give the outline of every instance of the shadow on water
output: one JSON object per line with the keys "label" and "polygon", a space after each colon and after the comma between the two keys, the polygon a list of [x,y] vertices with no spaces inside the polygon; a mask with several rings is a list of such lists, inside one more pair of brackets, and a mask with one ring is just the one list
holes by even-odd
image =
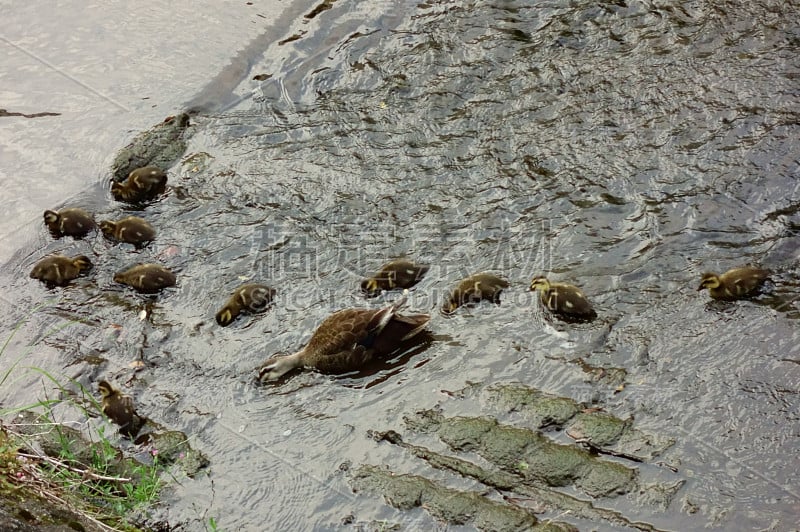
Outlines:
{"label": "shadow on water", "polygon": [[[244,59],[250,72],[270,73],[266,80],[241,84],[249,96],[227,110],[196,114],[186,157],[171,169],[168,192],[136,214],[150,220],[158,232],[155,242],[140,250],[94,238],[53,240],[44,231],[5,266],[1,283],[13,309],[3,320],[7,325],[46,299],[54,302],[34,314],[12,349],[38,342],[45,327],[65,319],[81,322],[49,339],[37,363],[71,372],[85,385],[105,377],[127,382],[144,414],[187,433],[211,460],[208,477],[176,487],[165,517],[193,522],[203,504],[225,529],[332,527],[350,515],[363,525],[384,520],[421,528],[436,526],[434,517],[393,509],[376,498],[355,496],[339,468],[342,463],[392,464],[392,471],[431,475],[422,463],[367,438],[367,430],[403,429],[402,416],[424,408],[470,409],[441,392],[473,383],[517,382],[605,409],[677,441],[662,459],[688,481],[666,510],[622,498],[601,500],[602,505],[662,529],[784,528],[796,518],[800,366],[797,295],[798,99],[793,68],[799,40],[779,8],[746,2],[701,6],[566,2],[537,5],[472,2],[394,6],[332,2],[298,38]],[[425,342],[353,375],[330,377],[304,371],[273,386],[254,386],[252,371],[272,353],[298,349],[327,314],[345,307],[379,307],[360,295],[359,280],[383,261],[403,255],[432,266],[414,290],[408,308],[433,315]],[[777,272],[765,297],[719,306],[695,291],[701,273],[746,263],[761,263]],[[600,315],[589,324],[549,323],[527,285],[538,274],[580,284]],[[452,284],[467,275],[490,269],[510,281],[501,305],[482,304],[444,319],[437,311]],[[64,290],[47,290],[26,277],[37,258],[53,252],[89,255],[96,269]],[[238,283],[263,281],[278,290],[271,309],[220,329],[213,315]],[[156,261],[178,271],[178,286],[148,300],[112,283],[113,272],[131,263]],[[98,219],[121,216],[130,210],[110,200],[105,187],[75,201],[95,206]],[[655,482],[667,473],[650,462],[638,468],[642,482]],[[591,377],[622,374],[622,381]]]}

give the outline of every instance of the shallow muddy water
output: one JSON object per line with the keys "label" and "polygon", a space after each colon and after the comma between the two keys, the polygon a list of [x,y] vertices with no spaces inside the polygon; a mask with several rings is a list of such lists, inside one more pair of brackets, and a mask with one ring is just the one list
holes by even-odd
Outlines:
{"label": "shallow muddy water", "polygon": [[[798,233],[800,225],[798,92],[799,6],[792,3],[716,3],[462,2],[403,4],[338,1],[325,10],[299,9],[280,32],[254,33],[235,61],[170,99],[176,107],[140,123],[142,130],[187,107],[197,109],[184,158],[170,169],[168,192],[138,214],[159,231],[155,242],[141,251],[92,236],[80,241],[51,239],[38,218],[8,229],[1,282],[9,309],[0,320],[7,332],[26,319],[2,356],[2,369],[24,354],[25,364],[75,379],[92,390],[101,378],[124,383],[143,414],[190,437],[191,444],[210,458],[207,476],[181,478],[158,517],[196,531],[214,517],[224,530],[368,528],[383,520],[411,530],[445,526],[421,508],[398,510],[376,495],[353,492],[348,469],[385,463],[394,473],[420,475],[455,489],[487,491],[477,483],[432,468],[401,449],[369,438],[369,430],[411,432],[402,417],[439,406],[447,416],[494,416],[502,423],[527,427],[525,418],[455,394],[470,382],[484,386],[514,382],[602,409],[674,444],[653,460],[613,459],[636,469],[639,483],[684,482],[666,507],[631,496],[592,498],[568,485],[556,489],[664,530],[792,530],[800,510],[798,469],[800,392]],[[336,378],[305,371],[273,385],[256,386],[254,369],[273,353],[298,350],[321,320],[338,308],[383,305],[386,299],[363,299],[360,278],[400,255],[431,266],[409,297],[411,310],[432,313],[430,343],[360,373]],[[746,263],[760,263],[774,272],[766,294],[753,301],[715,303],[697,289],[702,271],[721,271]],[[527,287],[533,275],[580,284],[599,314],[592,323],[568,324],[550,317]],[[118,136],[107,154],[93,152],[85,164],[97,178],[89,189],[51,206],[86,204],[101,220],[135,212],[109,197],[112,153],[131,140],[111,118]],[[450,287],[465,275],[488,270],[510,280],[498,305],[485,302],[444,317],[438,310]],[[67,288],[50,290],[28,278],[29,269],[42,256],[55,251],[91,256],[96,269]],[[264,315],[242,317],[225,329],[215,323],[214,314],[235,287],[247,280],[267,283],[278,291],[272,307]],[[177,271],[178,285],[153,298],[137,296],[111,281],[114,271],[144,261],[157,261]],[[33,402],[54,391],[39,375],[19,367],[1,392],[3,408]],[[540,516],[602,531],[616,528],[547,511]],[[413,435],[413,442],[447,454],[446,445],[428,435]],[[67,151],[93,135],[76,127],[76,142],[52,148]],[[576,445],[565,434],[547,432],[558,443]]]}

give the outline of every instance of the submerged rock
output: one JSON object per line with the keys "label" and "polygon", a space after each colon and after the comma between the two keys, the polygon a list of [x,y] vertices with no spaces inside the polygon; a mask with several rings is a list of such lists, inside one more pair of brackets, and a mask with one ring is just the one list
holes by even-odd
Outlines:
{"label": "submerged rock", "polygon": [[570,532],[578,530],[570,524],[550,521],[541,524],[534,515],[521,507],[492,500],[476,492],[458,490],[442,486],[423,477],[409,474],[397,475],[386,469],[370,465],[362,465],[354,471],[351,477],[351,485],[354,491],[358,492],[362,491],[383,496],[389,505],[401,510],[407,510],[422,507],[434,517],[453,525],[471,524],[480,530],[503,531],[530,530],[535,531]]}
{"label": "submerged rock", "polygon": [[519,414],[535,428],[542,429],[546,427],[564,428],[568,436],[581,442],[599,452],[623,457],[637,461],[648,461],[658,456],[675,443],[673,439],[645,433],[633,427],[631,420],[624,420],[603,411],[593,411],[583,404],[568,398],[554,396],[520,384],[504,384],[488,387],[483,392],[483,396],[493,406]]}
{"label": "submerged rock", "polygon": [[524,497],[529,501],[535,503],[541,512],[550,512],[558,514],[565,514],[592,522],[604,521],[616,527],[623,527],[641,530],[648,532],[659,532],[659,530],[648,523],[631,521],[619,512],[604,508],[597,508],[589,501],[584,501],[559,491],[527,482],[514,473],[486,469],[472,462],[456,457],[441,454],[421,446],[406,443],[396,431],[374,432],[369,434],[375,441],[385,441],[404,448],[413,455],[424,460],[431,466],[437,469],[450,471],[476,480],[487,486]]}
{"label": "submerged rock", "polygon": [[[400,446],[435,468],[452,472],[503,492],[506,501],[525,502],[542,512],[566,515],[593,523],[603,521],[617,528],[627,528],[653,532],[659,530],[649,523],[630,520],[617,510],[595,507],[591,501],[582,500],[562,492],[557,488],[571,487],[593,498],[624,496],[635,503],[667,508],[684,481],[645,483],[640,480],[638,468],[620,461],[609,460],[597,455],[604,452],[636,462],[642,462],[671,445],[672,441],[647,435],[633,428],[633,420],[623,420],[605,412],[589,409],[583,404],[568,398],[554,396],[519,384],[502,384],[483,389],[472,384],[452,396],[478,395],[492,405],[522,416],[526,422],[533,421],[537,428],[518,427],[505,424],[492,417],[446,416],[439,410],[424,410],[403,418],[411,431],[434,434],[455,453],[476,453],[491,466],[486,467],[460,457],[443,454],[404,441],[397,431],[370,432],[373,439]],[[401,510],[421,506],[438,518],[453,524],[467,524],[466,515],[476,528],[497,529],[535,526],[529,523],[498,519],[488,524],[479,515],[486,503],[493,512],[497,503],[472,492],[462,492],[443,487],[422,477],[399,475],[371,466],[361,466],[353,477],[353,488],[383,494],[389,504]],[[535,429],[554,426],[564,430],[585,446],[557,443]]]}
{"label": "submerged rock", "polygon": [[191,447],[185,434],[179,431],[151,432],[136,440],[136,444],[148,444],[151,448],[151,452],[159,461],[163,465],[177,464],[185,474],[191,478],[210,463],[207,457],[201,452]]}
{"label": "submerged rock", "polygon": [[169,117],[149,130],[143,132],[136,136],[132,142],[118,152],[112,164],[112,175],[115,182],[123,182],[132,171],[138,168],[150,166],[155,166],[164,170],[169,168],[182,157],[186,150],[186,133],[190,125],[188,113],[181,113],[177,115]]}
{"label": "submerged rock", "polygon": [[484,392],[484,396],[490,404],[501,408],[509,412],[520,412],[536,428],[543,428],[548,427],[561,428],[569,420],[579,413],[585,407],[573,399],[547,394],[526,386],[510,384],[490,386]]}
{"label": "submerged rock", "polygon": [[419,411],[416,416],[406,418],[407,425],[413,429],[434,433],[454,451],[476,452],[505,471],[514,473],[529,481],[540,482],[553,487],[573,485],[588,495],[595,497],[613,496],[631,491],[636,485],[636,470],[619,463],[604,460],[583,449],[574,446],[555,443],[536,431],[500,424],[497,420],[487,417],[445,417],[434,411]]}

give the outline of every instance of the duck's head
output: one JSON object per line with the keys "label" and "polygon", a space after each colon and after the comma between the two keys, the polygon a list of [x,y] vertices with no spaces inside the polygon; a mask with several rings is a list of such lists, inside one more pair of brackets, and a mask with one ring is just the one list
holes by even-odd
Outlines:
{"label": "duck's head", "polygon": [[530,286],[530,290],[539,290],[543,292],[547,292],[550,288],[550,283],[546,277],[542,276],[539,276],[532,279]]}
{"label": "duck's head", "polygon": [[441,313],[445,315],[449,315],[453,313],[463,304],[469,303],[464,298],[464,296],[460,287],[456,287],[448,294],[441,307]]}
{"label": "duck's head", "polygon": [[261,382],[267,382],[276,380],[296,368],[300,365],[297,359],[297,354],[293,355],[275,354],[259,368],[258,379]]}
{"label": "duck's head", "polygon": [[80,255],[75,257],[72,262],[80,271],[85,271],[91,269],[93,265],[89,258],[84,255]]}
{"label": "duck's head", "polygon": [[379,289],[377,280],[373,278],[369,278],[362,281],[361,285],[361,289],[365,294],[370,295],[374,295]]}
{"label": "duck's head", "polygon": [[60,217],[58,213],[54,211],[50,210],[46,210],[45,212],[44,210],[44,221],[46,224],[50,224],[57,223]]}
{"label": "duck's head", "polygon": [[100,221],[99,226],[104,235],[109,236],[113,235],[116,228],[115,222],[111,221]]}
{"label": "duck's head", "polygon": [[701,278],[701,282],[697,290],[699,291],[707,288],[712,289],[718,288],[720,285],[720,280],[718,275],[714,273],[704,273]]}
{"label": "duck's head", "polygon": [[98,389],[100,394],[103,399],[106,399],[116,394],[116,391],[107,381],[103,380],[98,383]]}
{"label": "duck's head", "polygon": [[217,322],[220,326],[225,327],[231,323],[232,323],[235,317],[233,310],[230,305],[226,305],[224,308],[217,312],[215,317]]}

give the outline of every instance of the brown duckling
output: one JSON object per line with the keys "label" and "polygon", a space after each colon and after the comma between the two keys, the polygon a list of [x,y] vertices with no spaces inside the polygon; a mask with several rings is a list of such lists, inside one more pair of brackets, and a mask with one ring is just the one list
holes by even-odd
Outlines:
{"label": "brown duckling", "polygon": [[158,264],[138,264],[124,271],[116,273],[113,278],[114,281],[120,283],[130,286],[142,293],[155,293],[164,288],[176,285],[176,276],[169,270]]}
{"label": "brown duckling", "polygon": [[259,380],[264,381],[274,380],[296,368],[314,368],[323,373],[341,373],[356,370],[375,357],[387,356],[401,347],[402,343],[420,333],[426,326],[431,318],[428,314],[402,315],[397,312],[406,304],[406,297],[402,297],[394,303],[381,309],[347,309],[333,313],[320,324],[304,348],[292,355],[273,356],[259,369]]}
{"label": "brown duckling", "polygon": [[591,304],[581,290],[577,287],[573,285],[564,283],[552,283],[545,277],[541,276],[535,278],[531,281],[530,290],[540,290],[542,304],[551,311],[565,318],[576,320],[590,320],[596,317],[596,313]]}
{"label": "brown duckling", "polygon": [[362,291],[369,297],[379,295],[381,291],[386,291],[401,288],[403,289],[412,287],[419,282],[429,269],[428,265],[418,265],[411,261],[406,259],[398,259],[384,264],[376,274],[370,278],[363,280],[361,284]]}
{"label": "brown duckling", "polygon": [[129,216],[116,221],[100,221],[99,226],[105,236],[121,242],[129,243],[139,247],[155,239],[155,229],[146,221],[139,217],[133,216]]}
{"label": "brown duckling", "polygon": [[47,226],[54,237],[59,238],[63,236],[71,236],[75,238],[80,238],[85,236],[96,228],[96,225],[92,215],[84,209],[78,208],[68,208],[57,211],[48,210],[44,211],[44,221]]}
{"label": "brown duckling", "polygon": [[146,419],[138,415],[135,411],[132,398],[116,389],[107,381],[103,380],[98,383],[98,388],[102,398],[101,400],[102,412],[114,423],[120,426],[120,434],[133,439],[145,423]]}
{"label": "brown duckling", "polygon": [[64,286],[76,278],[84,272],[89,270],[94,266],[87,256],[81,255],[71,258],[60,254],[56,254],[44,258],[35,265],[30,273],[30,277],[41,281],[49,285]]}
{"label": "brown duckling", "polygon": [[132,203],[137,203],[151,200],[164,191],[167,180],[167,174],[159,168],[154,166],[148,166],[133,170],[124,182],[113,182],[111,189],[112,194],[116,200]]}
{"label": "brown duckling", "polygon": [[488,300],[499,304],[501,291],[509,286],[508,282],[490,273],[485,272],[476,274],[461,280],[453,289],[442,307],[442,311],[446,314],[452,313],[459,307],[463,305],[472,305],[482,300]]}
{"label": "brown duckling", "polygon": [[216,320],[219,325],[224,327],[230,324],[241,312],[246,311],[252,313],[256,313],[263,312],[271,302],[276,292],[274,289],[262,284],[253,283],[249,283],[238,287],[220,310],[216,314]]}
{"label": "brown duckling", "polygon": [[713,273],[703,273],[700,285],[697,290],[708,289],[710,295],[713,299],[730,301],[749,297],[757,294],[761,286],[770,275],[768,270],[750,266],[745,266],[732,269],[720,275]]}

